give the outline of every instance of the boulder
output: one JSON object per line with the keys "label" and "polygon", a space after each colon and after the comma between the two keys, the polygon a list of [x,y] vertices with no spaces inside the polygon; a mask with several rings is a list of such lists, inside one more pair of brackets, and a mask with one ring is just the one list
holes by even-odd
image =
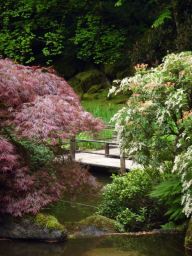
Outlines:
{"label": "boulder", "polygon": [[98,85],[99,84],[91,86],[87,93],[90,94],[94,94],[98,92],[98,90],[99,92],[102,87],[102,84]]}
{"label": "boulder", "polygon": [[110,84],[105,75],[100,71],[96,69],[92,69],[90,70],[89,70],[79,73],[73,77],[73,78],[68,81],[69,83],[74,89],[77,93],[87,93],[94,85],[94,91],[97,86],[99,91],[100,88],[109,88],[110,86]]}
{"label": "boulder", "polygon": [[192,253],[192,217],[189,222],[188,228],[187,231],[185,238],[185,247],[186,249],[191,251]]}
{"label": "boulder", "polygon": [[81,97],[82,100],[86,101],[90,101],[95,99],[98,98],[94,96],[97,94],[92,94],[84,93]]}
{"label": "boulder", "polygon": [[67,233],[63,225],[60,224],[55,217],[49,215],[39,214],[35,217],[14,218],[12,217],[2,217],[0,220],[0,237],[3,238],[13,239],[26,240],[34,240],[52,242],[60,242],[65,241],[67,237]]}
{"label": "boulder", "polygon": [[75,238],[76,237],[88,236],[100,236],[107,233],[113,233],[117,231],[116,225],[117,227],[116,221],[113,220],[103,216],[95,214],[95,215],[90,216],[77,223],[76,224],[76,229],[74,233]]}

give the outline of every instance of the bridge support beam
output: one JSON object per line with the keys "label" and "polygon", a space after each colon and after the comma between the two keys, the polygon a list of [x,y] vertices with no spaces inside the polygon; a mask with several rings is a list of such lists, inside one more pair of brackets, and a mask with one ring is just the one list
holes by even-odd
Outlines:
{"label": "bridge support beam", "polygon": [[73,162],[75,160],[76,146],[76,141],[75,137],[72,137],[70,141],[70,158]]}
{"label": "bridge support beam", "polygon": [[120,174],[123,175],[126,171],[126,166],[124,153],[121,153],[120,156]]}
{"label": "bridge support beam", "polygon": [[109,148],[109,143],[106,143],[105,146],[105,157],[109,157],[109,152],[110,146]]}

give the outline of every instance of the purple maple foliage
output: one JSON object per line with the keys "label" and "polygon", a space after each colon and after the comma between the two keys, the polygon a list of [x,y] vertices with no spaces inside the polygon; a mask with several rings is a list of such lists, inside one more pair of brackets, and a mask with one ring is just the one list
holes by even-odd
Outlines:
{"label": "purple maple foliage", "polygon": [[84,111],[80,104],[80,100],[68,83],[62,78],[56,75],[53,70],[37,67],[28,67],[14,63],[12,60],[2,59],[0,61],[0,213],[8,213],[16,216],[20,216],[26,213],[36,213],[43,207],[49,203],[58,199],[64,188],[64,184],[57,174],[50,174],[48,170],[43,169],[32,172],[29,167],[23,156],[16,146],[9,140],[5,136],[3,131],[6,126],[12,126],[16,136],[25,137],[35,140],[43,141],[49,138],[53,141],[58,138],[69,138],[82,131],[98,131],[104,127],[103,123],[98,119],[94,118],[90,113]]}

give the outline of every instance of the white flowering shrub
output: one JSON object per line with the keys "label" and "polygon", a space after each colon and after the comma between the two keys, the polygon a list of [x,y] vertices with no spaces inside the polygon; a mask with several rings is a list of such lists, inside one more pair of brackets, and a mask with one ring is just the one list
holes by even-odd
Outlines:
{"label": "white flowering shrub", "polygon": [[116,81],[117,85],[116,89],[113,87],[112,93],[131,91],[132,93],[127,102],[127,106],[120,110],[113,118],[115,122],[121,148],[122,148],[127,156],[147,167],[150,166],[157,168],[161,171],[167,170],[180,175],[183,189],[183,196],[182,198],[183,210],[187,217],[191,216],[192,212],[192,52],[183,52],[179,54],[170,54],[165,57],[162,64],[155,68],[148,69],[146,64],[136,65],[136,71],[135,76]]}

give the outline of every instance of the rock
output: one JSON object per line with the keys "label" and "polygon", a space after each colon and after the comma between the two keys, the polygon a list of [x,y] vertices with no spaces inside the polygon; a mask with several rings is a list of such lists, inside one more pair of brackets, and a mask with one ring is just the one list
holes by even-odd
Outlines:
{"label": "rock", "polygon": [[189,222],[188,228],[187,231],[185,238],[185,248],[188,250],[192,251],[192,217]]}
{"label": "rock", "polygon": [[87,236],[100,236],[107,233],[112,233],[117,231],[116,225],[116,221],[113,220],[103,216],[94,214],[96,215],[93,215],[84,219],[78,223],[77,224],[76,226],[75,237]]}
{"label": "rock", "polygon": [[101,89],[102,85],[100,84],[99,86],[98,84],[96,85],[91,86],[87,93],[90,94],[95,94],[96,93]]}
{"label": "rock", "polygon": [[60,242],[65,241],[67,237],[67,233],[63,225],[60,224],[55,217],[48,215],[39,214],[34,218],[30,217],[26,218],[22,218],[4,217],[0,219],[0,237],[3,238],[15,239],[30,240],[46,241],[49,242],[49,241],[54,242]]}
{"label": "rock", "polygon": [[80,98],[83,100],[90,101],[95,99],[95,95],[94,94],[90,94],[87,93],[83,94],[84,95]]}
{"label": "rock", "polygon": [[71,86],[73,87],[76,92],[81,93],[87,93],[93,85],[94,87],[98,86],[99,90],[101,88],[105,88],[110,87],[110,83],[102,72],[96,69],[93,69],[79,73],[73,77],[73,78],[68,81]]}

